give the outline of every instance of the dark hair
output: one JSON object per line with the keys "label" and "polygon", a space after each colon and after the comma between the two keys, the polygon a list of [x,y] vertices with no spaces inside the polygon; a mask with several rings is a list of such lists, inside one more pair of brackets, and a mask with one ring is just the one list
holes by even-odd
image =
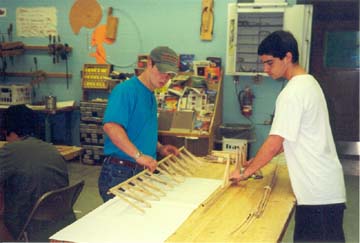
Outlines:
{"label": "dark hair", "polygon": [[151,57],[152,68],[153,67],[154,67],[156,63]]}
{"label": "dark hair", "polygon": [[25,105],[11,105],[4,113],[1,125],[1,130],[8,135],[12,132],[16,133],[19,137],[30,136],[34,135],[36,125],[38,120],[36,113]]}
{"label": "dark hair", "polygon": [[299,55],[297,42],[295,38],[290,32],[286,31],[275,31],[267,36],[260,44],[258,48],[258,55],[271,55],[278,58],[283,59],[286,55],[287,51],[288,52],[292,53],[292,62],[294,63],[298,63]]}

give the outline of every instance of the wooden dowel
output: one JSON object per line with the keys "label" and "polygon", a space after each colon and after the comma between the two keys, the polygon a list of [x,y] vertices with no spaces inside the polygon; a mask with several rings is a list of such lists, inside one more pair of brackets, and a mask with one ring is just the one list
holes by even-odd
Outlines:
{"label": "wooden dowel", "polygon": [[151,204],[147,202],[132,192],[131,191],[130,189],[127,190],[119,192],[122,193],[122,194],[131,198],[144,204],[148,207],[151,207]]}
{"label": "wooden dowel", "polygon": [[136,209],[143,213],[145,213],[145,211],[141,208],[139,207],[135,204],[122,195],[120,192],[115,189],[110,189],[111,193],[112,193],[119,198],[123,200],[129,204]]}
{"label": "wooden dowel", "polygon": [[222,187],[224,187],[222,188],[227,187],[225,186],[231,182],[229,182],[230,170],[230,156],[231,155],[227,154],[227,159],[226,166],[224,172]]}
{"label": "wooden dowel", "polygon": [[170,158],[173,160],[176,165],[177,166],[181,168],[185,171],[186,171],[189,176],[193,174],[195,170],[193,172],[187,165],[186,167],[186,163],[185,163],[181,160],[174,156],[175,157]]}
{"label": "wooden dowel", "polygon": [[208,197],[208,199],[204,201],[201,205],[204,209],[206,211],[222,196],[231,185],[231,183],[229,183],[224,187],[220,187]]}
{"label": "wooden dowel", "polygon": [[188,166],[192,166],[195,169],[197,169],[199,165],[196,162],[192,161],[192,159],[185,154],[179,154],[179,156],[182,160],[188,164]]}
{"label": "wooden dowel", "polygon": [[198,159],[198,158],[191,154],[188,150],[184,149],[185,154],[184,152],[183,155],[184,155],[188,158],[189,158],[190,161],[194,163],[192,164],[198,165],[196,166],[200,166],[204,163],[202,162]]}
{"label": "wooden dowel", "polygon": [[192,164],[187,162],[184,158],[174,157],[173,158],[174,160],[185,168],[186,168],[193,174],[196,170],[196,169]]}
{"label": "wooden dowel", "polygon": [[203,163],[203,162],[199,160],[199,158],[195,156],[191,153],[185,148],[184,149],[185,153],[192,159],[197,162],[198,162],[199,165],[202,165]]}
{"label": "wooden dowel", "polygon": [[172,175],[166,171],[158,167],[157,170],[161,173],[167,176],[174,181],[178,183],[182,183],[179,181]]}
{"label": "wooden dowel", "polygon": [[175,169],[176,170],[180,172],[185,176],[191,176],[191,173],[188,171],[184,169],[178,164],[174,161],[173,160],[170,162],[171,164]]}
{"label": "wooden dowel", "polygon": [[168,182],[167,182],[154,174],[153,174],[146,173],[142,175],[147,177],[145,178],[151,179],[157,182],[165,185],[171,188],[175,187],[174,186],[174,185]]}
{"label": "wooden dowel", "polygon": [[174,165],[173,167],[173,163],[172,163],[167,161],[162,164],[162,165],[166,167],[166,168],[170,173],[176,177],[180,178],[178,179],[181,180],[183,182],[185,180],[184,176],[181,175],[177,173],[177,170],[176,172]]}
{"label": "wooden dowel", "polygon": [[177,171],[172,170],[174,169],[172,168],[168,165],[169,164],[164,163],[160,165],[161,169],[165,170],[167,172],[174,178],[179,182],[182,182],[186,179],[175,172]]}
{"label": "wooden dowel", "polygon": [[164,196],[167,194],[164,192],[158,187],[152,184],[147,182],[143,179],[139,177],[137,178],[139,182],[140,183],[147,187],[157,191],[161,193]]}
{"label": "wooden dowel", "polygon": [[238,226],[231,232],[230,233],[231,235],[237,232],[238,231],[244,226],[249,224],[249,222],[251,222],[254,217],[253,213],[249,213],[247,217],[238,225],[240,226]]}
{"label": "wooden dowel", "polygon": [[137,190],[138,191],[147,195],[155,197],[156,200],[160,200],[160,197],[154,193],[148,190],[142,185],[133,181],[131,182],[133,185],[133,189]]}

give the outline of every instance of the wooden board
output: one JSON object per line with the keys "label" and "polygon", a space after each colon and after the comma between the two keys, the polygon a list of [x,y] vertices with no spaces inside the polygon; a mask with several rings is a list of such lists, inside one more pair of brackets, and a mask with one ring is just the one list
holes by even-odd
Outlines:
{"label": "wooden board", "polygon": [[97,25],[98,25],[102,17],[102,10],[100,4],[95,0],[77,0],[73,5],[70,11],[69,16],[69,21],[72,29],[75,34],[79,34],[81,27],[93,28]]}
{"label": "wooden board", "polygon": [[81,147],[71,146],[59,145],[55,145],[58,150],[65,160],[70,160],[74,159],[78,157],[81,158],[81,153],[82,155],[83,149]]}
{"label": "wooden board", "polygon": [[[239,226],[257,206],[263,195],[264,190],[264,186],[270,183],[275,164],[271,163],[263,169],[264,178],[260,180],[250,180],[245,182],[241,182],[239,186],[230,186],[218,199],[212,206],[208,208],[200,205],[180,227],[168,238],[166,242],[279,242],[293,209],[295,203],[295,199],[291,189],[286,166],[283,164],[279,166],[276,184],[273,189],[266,208],[262,216],[256,219],[250,224],[245,232],[241,230],[234,232]],[[225,164],[209,164],[198,173],[198,177],[217,178],[222,178]]]}

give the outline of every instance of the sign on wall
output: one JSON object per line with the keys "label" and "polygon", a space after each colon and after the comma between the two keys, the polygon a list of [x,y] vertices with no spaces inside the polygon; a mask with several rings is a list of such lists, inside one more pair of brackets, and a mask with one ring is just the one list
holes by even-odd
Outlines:
{"label": "sign on wall", "polygon": [[16,26],[17,36],[26,37],[45,37],[57,35],[57,24],[56,7],[46,7],[26,8],[22,8],[17,8],[16,13]]}

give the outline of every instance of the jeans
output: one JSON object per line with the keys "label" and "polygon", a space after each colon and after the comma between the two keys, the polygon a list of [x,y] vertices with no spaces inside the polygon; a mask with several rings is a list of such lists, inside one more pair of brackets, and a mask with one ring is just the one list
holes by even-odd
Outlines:
{"label": "jeans", "polygon": [[296,206],[295,219],[294,242],[345,242],[345,238],[343,230],[343,219],[344,211],[346,207],[344,203],[339,204],[319,205],[300,205]]}
{"label": "jeans", "polygon": [[113,187],[130,178],[137,174],[143,170],[141,167],[135,167],[133,168],[112,163],[108,161],[108,157],[106,157],[103,162],[102,168],[100,174],[98,182],[99,192],[104,202],[114,197],[115,196],[111,194],[107,194],[108,190]]}

